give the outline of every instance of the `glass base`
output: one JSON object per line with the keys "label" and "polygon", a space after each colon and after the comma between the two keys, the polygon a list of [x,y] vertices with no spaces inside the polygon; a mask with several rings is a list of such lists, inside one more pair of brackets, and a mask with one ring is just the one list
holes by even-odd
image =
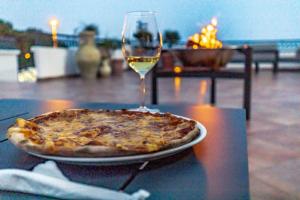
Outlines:
{"label": "glass base", "polygon": [[151,109],[145,106],[139,106],[141,107],[130,109],[128,110],[132,111],[145,112],[156,113],[161,111],[158,109]]}

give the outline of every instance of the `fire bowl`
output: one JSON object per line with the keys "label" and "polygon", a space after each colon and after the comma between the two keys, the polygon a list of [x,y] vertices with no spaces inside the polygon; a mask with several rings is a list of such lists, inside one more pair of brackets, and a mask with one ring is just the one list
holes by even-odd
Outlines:
{"label": "fire bowl", "polygon": [[181,62],[183,66],[192,67],[198,66],[201,67],[207,67],[211,68],[215,70],[220,69],[220,68],[225,66],[230,60],[231,59],[233,54],[233,50],[229,48],[211,49],[206,49],[202,48],[196,49],[190,49],[186,48],[188,49],[175,49],[165,51],[162,56],[163,58],[169,58],[164,60],[163,61],[163,65],[167,64],[169,66],[172,62],[174,66],[176,62]]}

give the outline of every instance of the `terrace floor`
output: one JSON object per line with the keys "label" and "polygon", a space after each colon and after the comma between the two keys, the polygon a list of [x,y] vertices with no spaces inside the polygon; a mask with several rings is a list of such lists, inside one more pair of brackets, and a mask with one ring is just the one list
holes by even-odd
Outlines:
{"label": "terrace floor", "polygon": [[[300,105],[300,72],[280,72],[277,76],[273,76],[272,71],[264,70],[257,75],[253,75],[253,81],[252,118],[247,127],[248,137],[249,164],[250,172],[250,187],[252,199],[258,200],[273,199],[271,200],[294,199],[300,199]],[[0,92],[0,98],[20,98],[43,99],[68,99],[80,101],[136,103],[138,99],[138,77],[135,73],[127,71],[121,76],[113,76],[110,78],[102,78],[95,81],[84,81],[79,78],[69,78],[48,80],[35,83],[0,83],[2,89]],[[167,79],[159,80],[160,103],[179,102],[201,104],[207,104],[209,95],[209,80],[196,78],[182,79]],[[242,103],[242,81],[238,80],[219,80],[217,84],[217,105],[221,107],[241,107]]]}

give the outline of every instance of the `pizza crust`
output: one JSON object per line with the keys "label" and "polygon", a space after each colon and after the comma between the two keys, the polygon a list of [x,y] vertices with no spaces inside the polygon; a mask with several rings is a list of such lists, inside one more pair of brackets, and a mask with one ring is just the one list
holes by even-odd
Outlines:
{"label": "pizza crust", "polygon": [[[35,153],[47,155],[63,156],[74,157],[105,157],[120,156],[142,154],[147,153],[151,153],[157,151],[163,150],[176,147],[187,143],[191,141],[199,135],[200,131],[196,125],[196,122],[178,117],[169,114],[165,117],[170,117],[179,118],[185,122],[193,122],[194,126],[188,133],[181,138],[168,141],[168,143],[160,146],[161,147],[157,150],[147,152],[143,150],[129,149],[121,149],[116,146],[94,145],[86,145],[73,147],[61,146],[55,146],[53,142],[48,141],[42,144],[38,144],[33,142],[22,133],[22,127],[18,127],[17,123],[8,129],[7,135],[10,141],[15,145],[23,150]],[[50,112],[41,115],[28,120],[27,121],[33,122],[37,122],[50,120],[54,116],[60,115],[62,113],[67,114],[71,112],[79,113],[100,112],[124,112],[122,111],[108,111],[106,110],[92,111],[84,109],[69,109],[69,110]],[[164,114],[150,114],[154,116],[160,116]],[[137,112],[135,111],[125,111],[128,112]]]}
{"label": "pizza crust", "polygon": [[200,131],[198,127],[196,125],[193,130],[188,133],[187,135],[180,139],[176,139],[171,141],[168,146],[167,145],[165,149],[169,148],[173,148],[189,142],[196,138],[200,133]]}

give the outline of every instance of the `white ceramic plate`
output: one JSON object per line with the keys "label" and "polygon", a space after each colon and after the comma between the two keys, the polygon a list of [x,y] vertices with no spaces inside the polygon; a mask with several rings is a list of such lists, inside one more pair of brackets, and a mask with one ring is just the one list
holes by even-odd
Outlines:
{"label": "white ceramic plate", "polygon": [[[85,157],[71,157],[55,156],[45,155],[29,152],[28,153],[41,158],[53,160],[60,162],[81,165],[120,165],[137,163],[141,163],[147,161],[154,160],[173,155],[189,148],[203,140],[206,136],[207,135],[207,131],[206,129],[201,123],[197,122],[197,126],[200,130],[200,134],[193,140],[190,142],[180,146],[174,148],[161,151],[152,153],[135,155],[124,156],[116,157],[89,157],[91,158]],[[184,117],[175,115],[178,117],[189,119]]]}

